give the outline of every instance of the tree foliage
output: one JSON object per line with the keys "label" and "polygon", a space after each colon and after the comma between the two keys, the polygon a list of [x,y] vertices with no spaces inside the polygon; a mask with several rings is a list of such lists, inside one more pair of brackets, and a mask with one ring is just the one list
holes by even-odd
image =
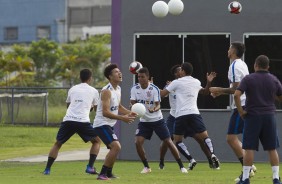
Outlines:
{"label": "tree foliage", "polygon": [[81,69],[88,68],[92,70],[94,79],[94,85],[97,87],[101,87],[107,82],[103,76],[101,67],[104,67],[105,63],[108,63],[111,55],[111,52],[109,47],[111,39],[111,35],[100,35],[91,37],[89,39],[84,41],[78,40],[74,42],[60,45],[52,40],[42,39],[41,40],[32,42],[29,46],[15,45],[11,48],[11,51],[5,53],[0,50],[0,86],[47,86],[51,87],[61,85],[63,81],[67,86],[71,86],[79,82],[79,73]]}

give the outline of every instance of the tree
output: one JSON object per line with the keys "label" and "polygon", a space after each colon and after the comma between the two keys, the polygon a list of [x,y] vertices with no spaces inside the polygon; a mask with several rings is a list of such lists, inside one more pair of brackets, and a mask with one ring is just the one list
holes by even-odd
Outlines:
{"label": "tree", "polygon": [[[27,54],[28,53],[26,47],[19,45],[15,45],[12,47],[12,51],[9,52],[5,54],[2,53],[2,58],[0,62],[1,68],[6,78],[6,80],[4,84],[6,86],[26,86],[33,85],[34,68],[34,64],[31,58],[28,57]],[[9,77],[11,76],[12,73],[14,77]]]}
{"label": "tree", "polygon": [[32,42],[30,48],[29,55],[33,60],[35,64],[35,68],[36,72],[35,81],[37,86],[51,85],[55,83],[56,81],[56,73],[57,75],[55,68],[56,63],[60,62],[62,55],[63,51],[61,50],[56,42],[45,39],[42,39],[36,42]]}

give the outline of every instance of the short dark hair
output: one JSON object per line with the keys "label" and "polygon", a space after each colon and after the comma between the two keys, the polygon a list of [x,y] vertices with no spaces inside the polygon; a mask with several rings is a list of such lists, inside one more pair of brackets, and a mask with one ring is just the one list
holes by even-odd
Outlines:
{"label": "short dark hair", "polygon": [[174,65],[170,70],[171,75],[174,76],[176,72],[177,67],[178,68],[182,66],[178,64],[176,65]]}
{"label": "short dark hair", "polygon": [[148,76],[150,76],[150,75],[149,71],[147,67],[145,67],[141,68],[138,72],[139,73],[144,73]]}
{"label": "short dark hair", "polygon": [[91,78],[92,76],[92,72],[88,69],[82,69],[80,72],[80,78],[81,82],[85,82]]}
{"label": "short dark hair", "polygon": [[112,63],[112,64],[107,65],[104,70],[104,76],[108,79],[109,79],[109,75],[110,76],[113,69],[118,68],[117,64]]}
{"label": "short dark hair", "polygon": [[193,67],[191,63],[187,62],[183,62],[185,63],[182,63],[181,67],[183,71],[184,70],[186,74],[187,75],[192,75],[193,71]]}
{"label": "short dark hair", "polygon": [[240,42],[239,42],[235,41],[237,42],[232,42],[231,45],[231,47],[235,49],[236,51],[236,56],[240,58],[242,57],[245,51],[245,47],[244,43]]}
{"label": "short dark hair", "polygon": [[261,55],[257,57],[255,61],[256,64],[259,68],[264,69],[268,69],[269,65],[269,61],[270,62],[268,57],[264,55]]}

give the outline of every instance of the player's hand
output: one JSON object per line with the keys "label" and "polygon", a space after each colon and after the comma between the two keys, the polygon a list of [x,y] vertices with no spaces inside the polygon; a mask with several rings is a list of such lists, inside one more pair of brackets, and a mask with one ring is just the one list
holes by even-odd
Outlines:
{"label": "player's hand", "polygon": [[209,90],[211,94],[210,95],[214,98],[218,97],[219,96],[223,94],[220,92],[220,88],[218,87],[210,87]]}
{"label": "player's hand", "polygon": [[149,113],[153,113],[159,110],[160,109],[156,109],[156,107],[152,108],[148,108]]}
{"label": "player's hand", "polygon": [[242,111],[238,111],[240,115],[240,116],[243,120],[247,114],[248,113],[244,110]]}
{"label": "player's hand", "polygon": [[123,115],[122,117],[122,121],[123,121],[129,124],[133,122],[135,120],[136,116],[137,115],[132,115],[131,113],[129,114]]}
{"label": "player's hand", "polygon": [[207,73],[206,77],[207,75],[207,80],[208,82],[212,82],[215,77],[216,77],[217,73],[215,72],[213,72],[209,73],[211,74]]}

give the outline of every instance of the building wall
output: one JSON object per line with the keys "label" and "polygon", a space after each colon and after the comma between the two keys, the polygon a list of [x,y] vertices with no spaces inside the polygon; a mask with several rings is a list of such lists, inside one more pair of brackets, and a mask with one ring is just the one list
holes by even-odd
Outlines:
{"label": "building wall", "polygon": [[[133,82],[132,74],[128,72],[128,66],[134,59],[134,33],[169,33],[174,32],[197,33],[219,33],[223,32],[231,33],[231,41],[243,41],[243,34],[252,32],[259,33],[281,33],[282,27],[281,11],[282,1],[278,0],[266,1],[268,0],[258,0],[254,3],[250,1],[241,1],[243,8],[241,14],[237,15],[230,14],[227,9],[229,1],[215,0],[211,2],[204,0],[182,0],[184,4],[184,12],[178,16],[169,15],[163,18],[157,18],[152,15],[152,6],[155,0],[113,0],[113,10],[116,14],[113,18],[113,32],[118,34],[113,34],[112,53],[113,62],[119,63],[123,72],[122,93],[122,100],[124,105],[128,106],[129,102],[130,88]],[[208,128],[210,136],[214,140],[215,150],[221,160],[228,161],[237,161],[234,154],[225,142],[227,124],[230,114],[228,111],[204,111],[202,114]],[[120,159],[139,160],[134,145],[134,135],[137,124],[128,125],[122,124],[116,128],[120,129],[119,136],[123,147],[120,155]],[[146,142],[146,150],[149,160],[159,160],[159,153],[158,149],[160,141],[155,136],[150,142]],[[188,139],[188,147],[193,155],[198,159],[205,159],[199,147],[195,142]],[[256,161],[265,161],[267,158],[267,154],[263,152],[259,152],[256,156]],[[281,129],[281,124],[282,112],[277,112],[278,118],[279,132]],[[166,118],[169,112],[163,112]],[[281,157],[281,151],[279,153]]]}
{"label": "building wall", "polygon": [[[37,39],[36,30],[37,26],[50,26],[51,30],[50,38],[53,40],[58,41],[62,40],[62,30],[61,22],[65,20],[65,0],[12,0],[14,1],[6,0],[0,0],[0,43],[5,44],[25,42],[30,42]],[[5,27],[18,27],[18,40],[4,40],[4,31]]]}

